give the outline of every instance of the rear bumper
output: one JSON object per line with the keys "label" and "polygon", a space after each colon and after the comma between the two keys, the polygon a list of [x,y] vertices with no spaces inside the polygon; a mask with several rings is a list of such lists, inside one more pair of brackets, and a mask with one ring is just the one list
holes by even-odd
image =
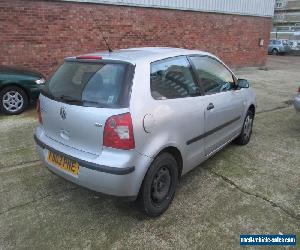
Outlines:
{"label": "rear bumper", "polygon": [[300,112],[300,95],[298,95],[294,100],[294,106],[296,110],[296,111]]}
{"label": "rear bumper", "polygon": [[[133,200],[137,197],[142,181],[147,170],[147,166],[151,163],[151,158],[142,155],[136,152],[132,152],[132,158],[125,163],[121,162],[123,157],[119,157],[120,163],[116,166],[111,166],[107,164],[100,163],[98,158],[102,158],[100,156],[92,161],[88,161],[82,157],[77,157],[78,155],[71,153],[65,153],[69,150],[62,150],[64,147],[58,147],[46,142],[46,140],[42,140],[43,136],[34,135],[34,138],[36,142],[36,148],[39,155],[44,164],[50,171],[63,178],[76,184],[94,191],[110,195]],[[78,162],[80,166],[79,174],[76,176],[57,167],[47,161],[47,157],[49,150],[64,156],[67,158]],[[119,156],[116,155],[115,158]]]}
{"label": "rear bumper", "polygon": [[125,175],[130,173],[134,171],[135,169],[135,167],[134,166],[123,168],[119,168],[111,167],[103,165],[99,165],[94,163],[79,159],[79,158],[68,155],[55,149],[50,146],[47,145],[40,140],[38,139],[36,135],[34,135],[34,139],[37,145],[43,149],[46,149],[58,154],[65,156],[65,157],[74,161],[78,162],[80,166],[88,169],[100,172],[103,172],[118,175]]}

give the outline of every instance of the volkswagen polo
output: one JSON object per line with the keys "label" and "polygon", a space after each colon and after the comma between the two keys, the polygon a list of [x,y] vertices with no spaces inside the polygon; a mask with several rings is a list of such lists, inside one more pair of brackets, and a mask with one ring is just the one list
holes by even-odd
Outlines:
{"label": "volkswagen polo", "polygon": [[178,182],[182,176],[213,155],[233,140],[240,145],[246,145],[250,140],[255,112],[255,95],[247,80],[237,78],[234,74],[220,59],[206,52],[172,48],[136,48],[108,52],[104,52],[66,58],[64,62],[47,82],[40,96],[37,108],[39,124],[35,133],[36,148],[41,159],[50,171],[76,184],[95,191],[138,201],[145,213],[151,216],[158,216],[168,208],[173,199]]}

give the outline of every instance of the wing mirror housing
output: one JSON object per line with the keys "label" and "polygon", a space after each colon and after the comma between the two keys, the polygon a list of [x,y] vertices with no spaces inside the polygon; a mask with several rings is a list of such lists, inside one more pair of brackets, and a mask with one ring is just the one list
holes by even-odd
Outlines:
{"label": "wing mirror housing", "polygon": [[249,82],[247,81],[249,80],[243,79],[238,79],[237,82],[237,86],[239,89],[244,88],[249,88],[250,86]]}

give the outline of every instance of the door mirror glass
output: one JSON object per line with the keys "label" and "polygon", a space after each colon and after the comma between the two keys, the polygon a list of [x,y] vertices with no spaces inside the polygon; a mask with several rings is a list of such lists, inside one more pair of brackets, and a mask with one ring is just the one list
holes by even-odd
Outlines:
{"label": "door mirror glass", "polygon": [[238,79],[237,84],[238,88],[249,88],[250,86],[249,82],[245,79]]}

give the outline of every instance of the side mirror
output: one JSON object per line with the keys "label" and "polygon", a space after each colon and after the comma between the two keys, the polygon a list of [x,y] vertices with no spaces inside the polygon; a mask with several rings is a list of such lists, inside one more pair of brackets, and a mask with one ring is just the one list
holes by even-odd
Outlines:
{"label": "side mirror", "polygon": [[238,79],[237,83],[237,87],[240,88],[249,88],[250,86],[249,82],[245,79]]}

